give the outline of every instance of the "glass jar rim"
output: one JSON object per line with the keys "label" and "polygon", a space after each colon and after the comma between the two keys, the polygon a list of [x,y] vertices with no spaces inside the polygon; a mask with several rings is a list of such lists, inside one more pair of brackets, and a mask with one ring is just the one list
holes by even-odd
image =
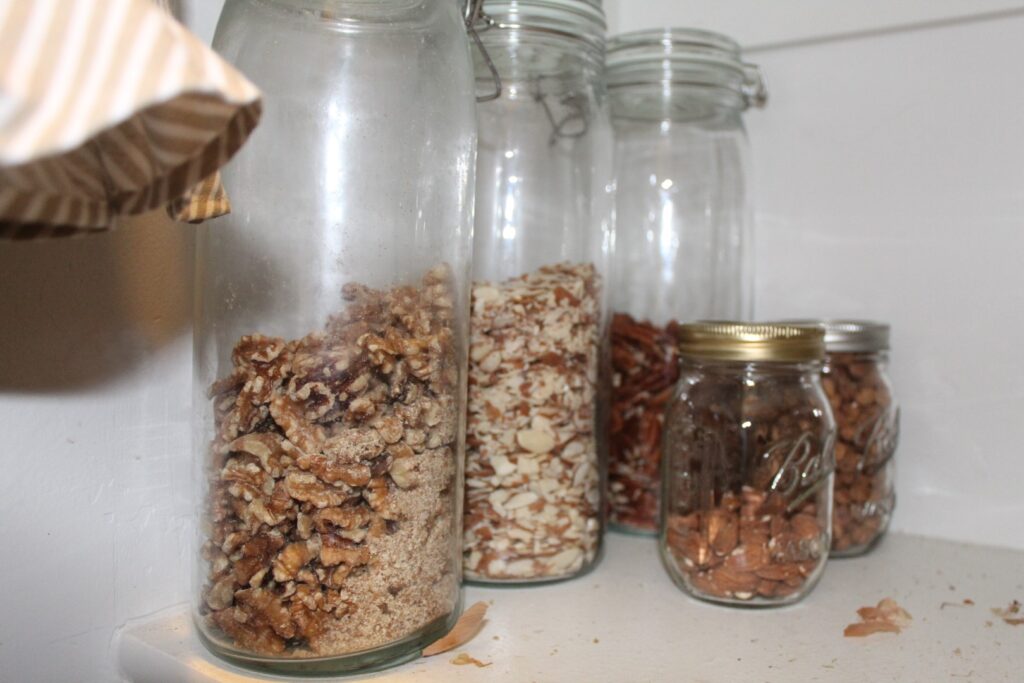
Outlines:
{"label": "glass jar rim", "polygon": [[781,321],[783,324],[816,327],[823,329],[826,352],[871,353],[890,350],[890,326],[886,323],[866,320],[848,319],[796,319]]}
{"label": "glass jar rim", "polygon": [[477,31],[485,36],[496,30],[505,30],[534,32],[582,41],[595,50],[603,52],[605,47],[606,21],[601,0],[484,0],[482,13],[476,24]]}
{"label": "glass jar rim", "polygon": [[670,27],[630,32],[614,36],[608,40],[606,59],[606,78],[610,89],[646,85],[675,86],[722,87],[733,91],[741,96],[745,108],[751,106],[763,107],[767,102],[767,90],[765,80],[758,66],[743,61],[741,48],[737,42],[725,35],[700,29]]}

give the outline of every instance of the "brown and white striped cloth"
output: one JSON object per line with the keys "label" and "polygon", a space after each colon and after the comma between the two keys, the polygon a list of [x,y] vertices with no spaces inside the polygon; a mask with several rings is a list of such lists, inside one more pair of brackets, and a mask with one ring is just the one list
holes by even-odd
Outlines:
{"label": "brown and white striped cloth", "polygon": [[261,111],[258,89],[150,0],[0,0],[0,239],[61,236],[108,229],[117,215],[137,214],[166,205],[186,219],[198,219],[224,209],[225,198],[214,176],[241,146],[258,123]]}

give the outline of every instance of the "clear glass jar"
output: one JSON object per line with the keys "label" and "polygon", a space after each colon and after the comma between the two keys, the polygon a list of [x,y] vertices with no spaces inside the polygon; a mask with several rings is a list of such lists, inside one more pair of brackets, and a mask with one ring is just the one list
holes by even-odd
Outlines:
{"label": "clear glass jar", "polygon": [[815,328],[735,323],[684,324],[679,331],[681,370],[678,388],[667,410],[664,438],[662,505],[659,542],[662,558],[673,580],[687,593],[705,600],[727,604],[774,605],[796,602],[808,593],[819,579],[829,555],[835,425],[820,379],[824,332]]}
{"label": "clear glass jar", "polygon": [[609,522],[616,529],[650,534],[657,531],[661,432],[665,405],[678,376],[673,327],[680,322],[704,319],[746,320],[751,316],[753,295],[749,155],[742,114],[752,104],[762,106],[767,98],[759,69],[742,61],[738,44],[723,35],[689,29],[670,29],[623,34],[609,40],[607,74],[615,136],[616,232],[611,291],[612,400],[609,424]]}
{"label": "clear glass jar", "polygon": [[800,321],[801,324],[821,324],[825,330],[826,359],[822,369],[823,384],[837,423],[837,438],[835,450],[836,468],[832,525],[832,557],[858,556],[866,552],[886,533],[895,505],[895,453],[899,438],[899,410],[888,374],[889,326],[883,323],[855,320]]}
{"label": "clear glass jar", "polygon": [[198,229],[194,441],[199,473],[200,534],[193,618],[210,650],[241,665],[286,673],[344,672],[415,658],[422,647],[448,631],[460,613],[462,470],[475,144],[474,82],[464,22],[456,3],[418,0],[227,0],[214,41],[216,49],[257,83],[264,95],[263,122],[223,175],[233,213]]}
{"label": "clear glass jar", "polygon": [[[580,0],[486,0],[478,31],[502,83],[499,97],[478,106],[479,144],[467,441],[464,567],[467,579],[489,582],[532,582],[566,578],[587,570],[598,556],[601,540],[601,452],[603,445],[599,397],[605,323],[606,262],[610,244],[612,138],[603,83],[604,14],[598,5]],[[477,53],[478,90],[485,91],[493,80],[489,64]]]}

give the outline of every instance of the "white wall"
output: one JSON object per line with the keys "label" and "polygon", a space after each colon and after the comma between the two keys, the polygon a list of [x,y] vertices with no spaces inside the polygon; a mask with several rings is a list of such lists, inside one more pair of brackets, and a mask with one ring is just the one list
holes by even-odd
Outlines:
{"label": "white wall", "polygon": [[158,213],[112,234],[48,243],[5,243],[0,245],[0,417],[4,435],[0,458],[0,677],[3,683],[103,682],[117,680],[109,650],[114,628],[127,620],[184,600],[189,568],[186,558],[191,531],[189,419],[191,392],[190,292],[192,251],[189,227],[172,225]]}
{"label": "white wall", "polygon": [[[895,327],[894,374],[905,408],[896,527],[917,532],[1024,548],[1022,482],[1024,471],[1014,427],[1024,413],[1023,377],[1024,301],[1018,263],[1024,258],[1024,93],[1016,70],[1024,61],[1024,17],[1009,14],[997,20],[963,22],[879,34],[876,22],[853,38],[753,53],[769,78],[772,100],[767,110],[748,114],[758,185],[759,308],[762,315],[862,315],[891,320]],[[0,518],[4,561],[0,566],[0,682],[114,681],[109,645],[117,624],[186,598],[190,473],[188,441],[190,229],[153,218],[143,226],[78,242],[0,245],[0,420],[7,438],[0,455]],[[712,25],[733,4],[708,0],[630,2],[627,16],[624,0],[606,0],[614,26],[637,29],[639,22]],[[803,25],[797,33],[773,32],[762,43],[805,40],[819,24],[827,35],[863,30],[866,26],[814,19],[807,28],[784,10],[797,2],[750,2],[728,30],[750,43],[763,26]],[[211,36],[217,0],[184,0],[179,4],[202,35]],[[955,18],[967,2],[864,2],[880,12],[938,8]],[[940,18],[933,14],[887,15],[900,24]],[[973,0],[970,8],[987,11],[1013,4]]]}
{"label": "white wall", "polygon": [[769,5],[762,0],[604,0],[610,34],[667,26],[685,26],[713,30],[729,35],[748,48],[829,40],[842,36],[864,35],[873,32],[898,30],[910,27],[926,27],[986,16],[1004,16],[1024,10],[1024,2],[1009,0],[864,0],[831,2],[819,0],[772,0]]}
{"label": "white wall", "polygon": [[755,158],[758,205],[758,310],[760,316],[862,316],[890,321],[894,327],[893,373],[903,405],[903,427],[899,458],[897,529],[1024,548],[1023,458],[1019,454],[1017,425],[1024,414],[1024,276],[1024,96],[1011,66],[1024,63],[1024,14],[1009,18],[751,54],[764,69],[772,89],[769,108],[747,115]]}

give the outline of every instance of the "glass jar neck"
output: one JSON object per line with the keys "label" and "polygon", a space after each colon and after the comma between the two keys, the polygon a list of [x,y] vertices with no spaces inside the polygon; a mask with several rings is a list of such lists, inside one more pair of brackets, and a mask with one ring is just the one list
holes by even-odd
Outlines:
{"label": "glass jar neck", "polygon": [[747,107],[745,99],[732,88],[707,85],[674,85],[667,83],[644,83],[627,86],[619,86],[608,89],[612,117],[618,120],[692,122],[727,122],[733,127],[742,127],[742,113]]}
{"label": "glass jar neck", "polygon": [[[583,39],[538,32],[528,29],[490,29],[480,34],[482,41],[505,86],[529,82],[545,78],[563,80],[595,80],[599,78],[602,64],[601,50]],[[478,51],[474,58],[478,80],[490,80],[491,74]]]}
{"label": "glass jar neck", "polygon": [[735,376],[739,375],[752,374],[759,376],[792,377],[796,378],[805,375],[817,378],[822,366],[822,361],[813,360],[796,362],[790,361],[728,361],[687,356],[683,356],[681,361],[684,368],[688,367],[696,371],[707,374]]}
{"label": "glass jar neck", "polygon": [[442,3],[449,2],[455,7],[461,8],[461,4],[454,0],[229,0],[229,2],[241,2],[252,5],[262,5],[302,15],[330,24],[355,27],[384,24],[390,28],[397,28],[407,24],[421,23],[424,17],[435,16]]}
{"label": "glass jar neck", "polygon": [[826,350],[826,362],[830,362],[834,360],[840,360],[844,362],[865,363],[870,363],[880,365],[886,365],[889,360],[889,350],[857,351],[830,351]]}

